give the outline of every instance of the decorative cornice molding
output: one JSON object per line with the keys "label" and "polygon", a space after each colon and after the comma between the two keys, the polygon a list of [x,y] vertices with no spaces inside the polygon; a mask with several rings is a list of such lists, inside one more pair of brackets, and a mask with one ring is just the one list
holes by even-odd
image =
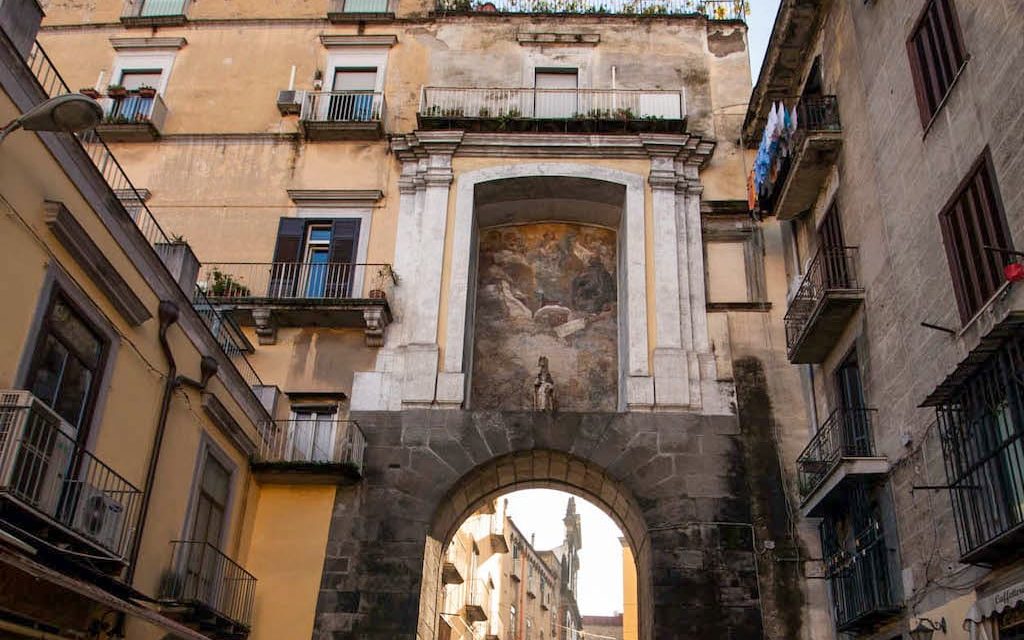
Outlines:
{"label": "decorative cornice molding", "polygon": [[118,51],[127,50],[154,49],[182,49],[187,43],[186,38],[182,37],[110,37],[109,40],[113,48]]}
{"label": "decorative cornice molding", "polygon": [[383,197],[383,192],[379,190],[356,190],[326,189],[322,190],[310,189],[289,189],[287,192],[292,201],[298,206],[324,206],[354,208],[374,207]]}
{"label": "decorative cornice molding", "polygon": [[133,326],[138,326],[152,317],[151,313],[99,247],[95,243],[62,202],[44,201],[44,221],[61,244],[72,256],[125,319]]}
{"label": "decorative cornice molding", "polygon": [[543,32],[517,32],[516,37],[519,44],[524,46],[535,45],[561,45],[594,46],[600,43],[601,38],[599,33],[565,33]]}
{"label": "decorative cornice molding", "polygon": [[334,47],[359,46],[372,46],[391,47],[398,43],[398,36],[393,34],[373,35],[329,35],[325,34],[320,36],[322,45],[329,48]]}

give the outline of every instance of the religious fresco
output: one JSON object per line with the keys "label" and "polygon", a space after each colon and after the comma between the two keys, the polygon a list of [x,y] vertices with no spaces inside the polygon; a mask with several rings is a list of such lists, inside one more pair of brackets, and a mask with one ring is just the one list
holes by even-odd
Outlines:
{"label": "religious fresco", "polygon": [[616,233],[606,228],[568,223],[540,223],[487,229],[480,232],[471,404],[475,409],[531,410],[537,405],[538,364],[546,357],[559,411],[616,411],[618,392]]}

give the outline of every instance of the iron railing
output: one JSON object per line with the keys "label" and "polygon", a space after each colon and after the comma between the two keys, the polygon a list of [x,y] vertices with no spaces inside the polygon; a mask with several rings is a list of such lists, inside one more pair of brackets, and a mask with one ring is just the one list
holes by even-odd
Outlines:
{"label": "iron railing", "polygon": [[194,294],[193,307],[239,373],[250,387],[263,386],[262,381],[246,356],[246,352],[240,330],[229,316],[221,312],[219,308],[213,304],[203,291],[197,288]]}
{"label": "iron railing", "polygon": [[482,611],[485,620],[490,609],[491,597],[491,589],[490,585],[485,579],[473,578],[457,586],[459,587],[462,596],[461,600],[464,607],[468,609],[478,609]]}
{"label": "iron railing", "polygon": [[797,459],[798,481],[801,496],[806,497],[819,487],[844,458],[854,458],[873,457],[875,453],[872,435],[872,421],[875,410],[862,408],[839,408],[832,412]]}
{"label": "iron railing", "polygon": [[106,96],[98,99],[104,113],[103,124],[108,125],[150,123],[157,131],[162,131],[167,112],[167,108],[162,98],[159,94],[148,96],[136,94],[131,94],[121,97],[114,97]]}
{"label": "iron railing", "polygon": [[[130,556],[134,531],[137,525],[142,494],[135,486],[77,443],[72,428],[38,400],[32,400],[27,392],[0,392],[0,446],[0,494],[5,494],[105,549],[116,559],[124,560]],[[7,402],[24,402],[27,397],[30,403],[17,406]]]}
{"label": "iron railing", "polygon": [[255,462],[278,463],[346,464],[362,471],[365,437],[358,423],[353,420],[319,419],[294,419],[273,421],[264,430],[264,438],[255,457]]}
{"label": "iron railing", "polygon": [[815,255],[797,291],[789,305],[784,319],[786,334],[787,347],[791,352],[801,341],[812,320],[816,317],[827,295],[834,292],[849,292],[861,289],[857,275],[858,247],[822,247]]}
{"label": "iron railing", "polygon": [[300,120],[318,122],[378,122],[384,119],[385,111],[385,102],[383,93],[371,91],[333,91],[329,92],[305,92],[300,115]]}
{"label": "iron railing", "polygon": [[951,398],[937,407],[947,478],[954,510],[961,553],[965,556],[974,555],[993,543],[1024,532],[1024,336],[1018,332],[1003,343],[961,386]]}
{"label": "iron railing", "polygon": [[580,14],[649,16],[666,15],[694,15],[703,16],[711,20],[745,20],[749,12],[748,0],[437,0],[436,11],[440,13],[513,13],[536,14]]}
{"label": "iron railing", "polygon": [[191,0],[126,0],[122,13],[122,18],[154,18],[186,15]]}
{"label": "iron railing", "polygon": [[203,608],[236,624],[249,628],[251,623],[256,578],[213,545],[204,541],[180,540],[172,542],[172,565],[163,577],[160,592],[160,600],[168,604]]}
{"label": "iron railing", "polygon": [[318,262],[276,262],[272,263],[208,263],[201,266],[197,287],[209,298],[220,302],[250,299],[285,300],[387,298],[397,280],[389,264],[322,263]]}
{"label": "iron railing", "polygon": [[419,114],[422,118],[539,119],[573,119],[628,120],[656,119],[673,120],[683,119],[686,114],[686,91],[601,89],[479,88],[441,87],[424,87],[421,92]]}
{"label": "iron railing", "polygon": [[842,551],[826,559],[826,576],[830,586],[837,629],[842,632],[853,628],[870,617],[884,616],[899,611],[901,604],[892,577],[890,552],[879,529],[858,536],[856,552]]}
{"label": "iron railing", "polygon": [[[94,129],[75,135],[80,144],[115,196],[112,200],[119,202],[127,217],[131,219],[142,234],[162,259],[165,254],[164,248],[177,243],[167,235],[145,203],[145,199],[128,178],[124,170],[98,133]],[[37,42],[30,53],[26,63],[37,79],[45,94],[50,97],[72,93],[45,52]],[[243,346],[233,339],[229,340],[215,333],[221,346],[244,380],[250,384],[262,384],[245,356]],[[226,322],[220,311],[200,297],[195,299],[197,310],[210,327]],[[193,291],[186,291],[186,295],[193,295]]]}
{"label": "iron railing", "polygon": [[331,0],[329,13],[333,13],[380,14],[389,12],[389,0]]}

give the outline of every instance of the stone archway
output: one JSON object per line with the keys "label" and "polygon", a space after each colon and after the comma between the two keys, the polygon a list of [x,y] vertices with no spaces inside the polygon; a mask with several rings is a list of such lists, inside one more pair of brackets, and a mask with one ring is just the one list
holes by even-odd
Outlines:
{"label": "stone archway", "polygon": [[[473,469],[456,483],[442,501],[432,523],[425,545],[418,628],[418,640],[433,640],[436,632],[437,604],[440,600],[440,565],[445,547],[465,519],[490,500],[513,491],[536,488],[556,489],[582,497],[603,510],[619,527],[631,548],[637,572],[638,611],[651,611],[650,540],[640,507],[627,488],[600,467],[577,456],[565,452],[546,449],[532,449],[499,456]],[[640,638],[649,638],[651,620],[641,615],[639,622]],[[421,632],[426,629],[432,629],[428,636]]]}
{"label": "stone archway", "polygon": [[424,604],[436,601],[437,584],[423,579],[433,575],[443,543],[467,512],[494,494],[511,487],[560,486],[606,507],[628,536],[637,556],[641,627],[644,640],[677,640],[696,638],[759,638],[763,636],[755,555],[750,534],[751,509],[743,447],[736,417],[657,413],[559,413],[412,410],[400,412],[353,412],[367,436],[364,484],[338,490],[318,604],[315,640],[433,640],[433,620],[422,612]]}

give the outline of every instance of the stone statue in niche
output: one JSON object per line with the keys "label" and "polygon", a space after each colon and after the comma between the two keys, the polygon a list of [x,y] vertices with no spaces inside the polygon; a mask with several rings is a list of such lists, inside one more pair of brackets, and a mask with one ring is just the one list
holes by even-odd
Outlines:
{"label": "stone statue in niche", "polygon": [[545,356],[541,356],[538,361],[539,370],[534,383],[534,401],[533,405],[535,411],[545,411],[552,412],[557,409],[557,397],[554,382],[549,370],[548,358]]}

